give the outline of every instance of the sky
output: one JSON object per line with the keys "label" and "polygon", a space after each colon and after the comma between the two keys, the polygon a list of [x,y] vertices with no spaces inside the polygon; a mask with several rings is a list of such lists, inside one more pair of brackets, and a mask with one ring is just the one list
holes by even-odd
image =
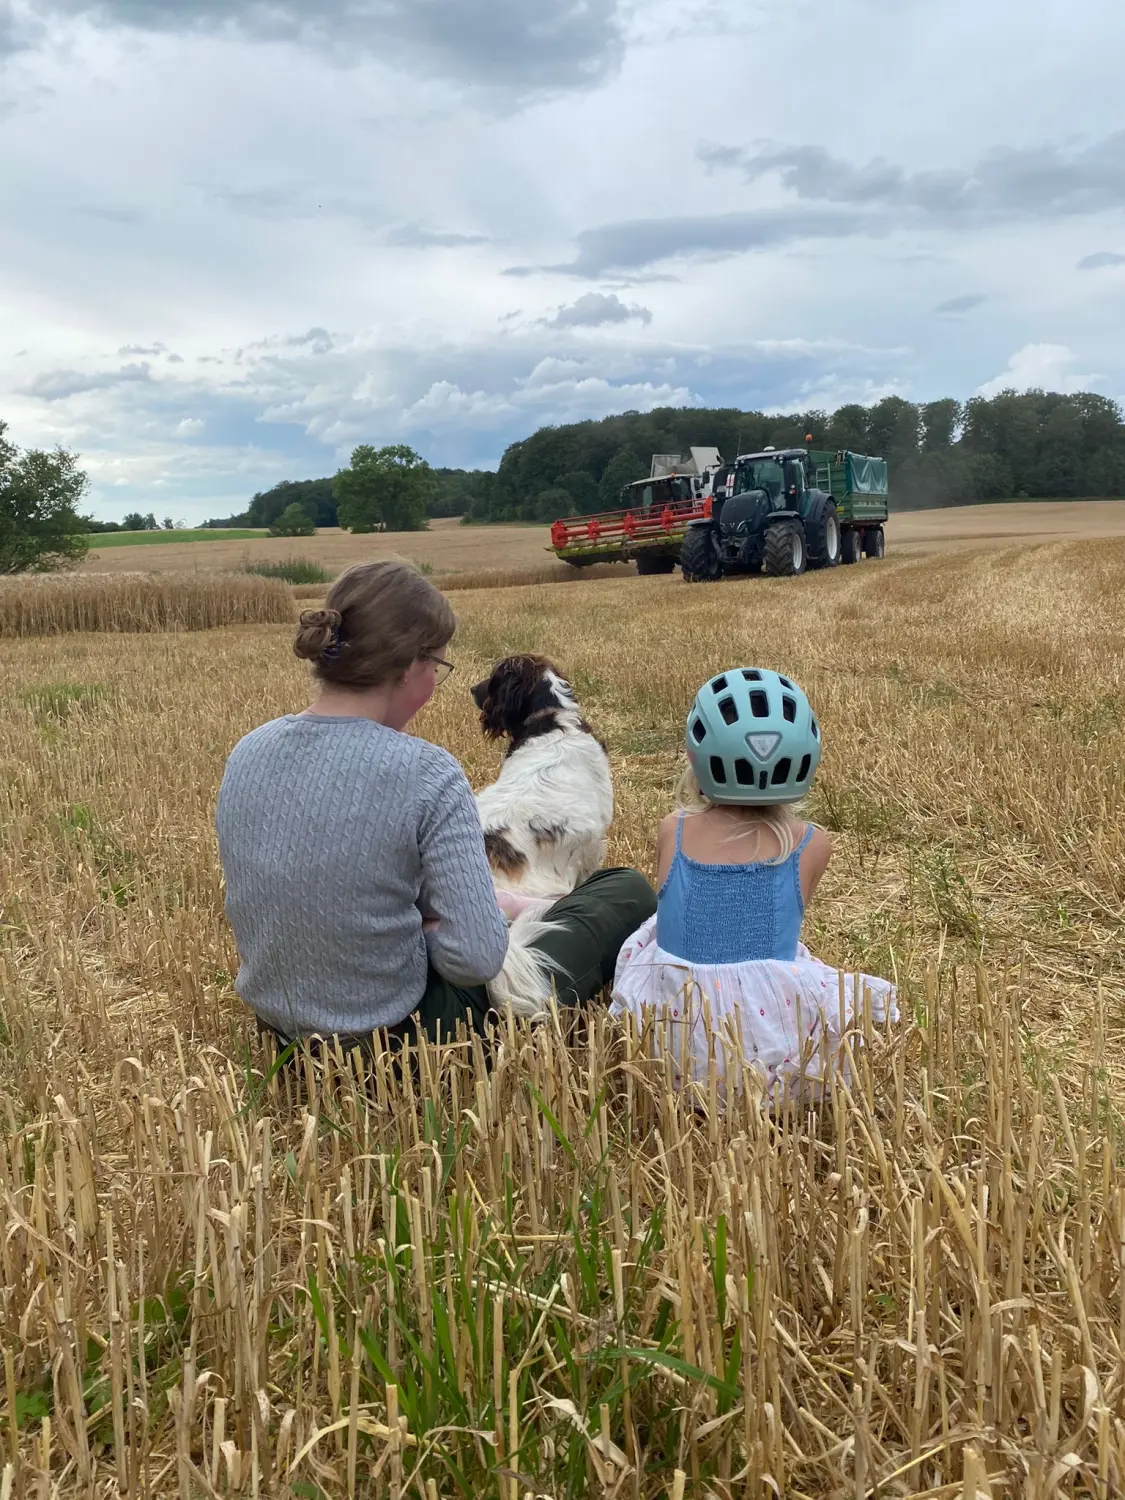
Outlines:
{"label": "sky", "polygon": [[89,511],[110,520],[136,509],[191,522],[235,513],[276,481],[332,474],[358,443],[408,442],[435,465],[494,467],[507,445],[543,425],[665,405],[803,409],[900,394],[914,401],[1032,387],[1125,394],[1125,99],[1120,86],[1125,7],[1103,0],[527,0],[0,0],[0,415],[18,445],[76,448],[92,481]]}

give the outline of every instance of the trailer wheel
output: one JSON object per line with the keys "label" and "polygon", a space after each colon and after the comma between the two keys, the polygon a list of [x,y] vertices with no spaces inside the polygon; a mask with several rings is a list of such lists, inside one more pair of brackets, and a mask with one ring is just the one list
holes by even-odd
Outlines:
{"label": "trailer wheel", "polygon": [[860,533],[854,529],[848,528],[843,531],[841,537],[841,562],[845,564],[853,564],[859,561],[861,554],[861,540]]}
{"label": "trailer wheel", "polygon": [[680,550],[680,562],[683,580],[690,583],[707,583],[720,581],[722,576],[722,563],[717,550],[712,530],[709,526],[689,527],[685,533]]}
{"label": "trailer wheel", "polygon": [[764,570],[767,576],[792,576],[805,572],[808,558],[804,530],[800,522],[787,519],[774,524],[767,529],[764,544]]}
{"label": "trailer wheel", "polygon": [[871,527],[864,533],[863,546],[864,553],[868,558],[879,559],[885,555],[885,534],[882,527]]}
{"label": "trailer wheel", "polygon": [[638,575],[644,576],[669,574],[675,571],[676,565],[676,558],[665,553],[641,553],[636,556],[635,560]]}

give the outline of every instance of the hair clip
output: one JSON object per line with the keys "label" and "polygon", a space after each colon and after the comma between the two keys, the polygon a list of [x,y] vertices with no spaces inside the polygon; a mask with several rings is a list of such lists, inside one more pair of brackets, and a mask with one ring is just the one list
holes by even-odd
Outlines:
{"label": "hair clip", "polygon": [[330,643],[321,653],[322,658],[334,660],[340,657],[341,643],[340,632],[339,627],[333,626]]}

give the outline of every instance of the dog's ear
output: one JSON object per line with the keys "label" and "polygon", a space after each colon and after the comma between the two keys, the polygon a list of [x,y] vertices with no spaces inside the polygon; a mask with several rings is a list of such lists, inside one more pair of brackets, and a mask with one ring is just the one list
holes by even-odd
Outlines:
{"label": "dog's ear", "polygon": [[503,660],[496,665],[489,679],[480,705],[482,729],[490,738],[515,737],[525,722],[531,709],[531,698],[543,675],[542,663],[534,656],[513,656]]}

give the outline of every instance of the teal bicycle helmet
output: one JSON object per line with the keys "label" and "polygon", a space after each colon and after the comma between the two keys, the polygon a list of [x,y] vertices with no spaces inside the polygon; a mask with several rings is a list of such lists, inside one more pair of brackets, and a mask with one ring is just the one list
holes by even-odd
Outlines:
{"label": "teal bicycle helmet", "polygon": [[770,670],[738,667],[713,677],[699,690],[688,716],[685,737],[688,756],[701,791],[712,802],[723,804],[771,804],[797,801],[807,792],[819,763],[821,751],[819,726],[804,692],[791,680]]}

